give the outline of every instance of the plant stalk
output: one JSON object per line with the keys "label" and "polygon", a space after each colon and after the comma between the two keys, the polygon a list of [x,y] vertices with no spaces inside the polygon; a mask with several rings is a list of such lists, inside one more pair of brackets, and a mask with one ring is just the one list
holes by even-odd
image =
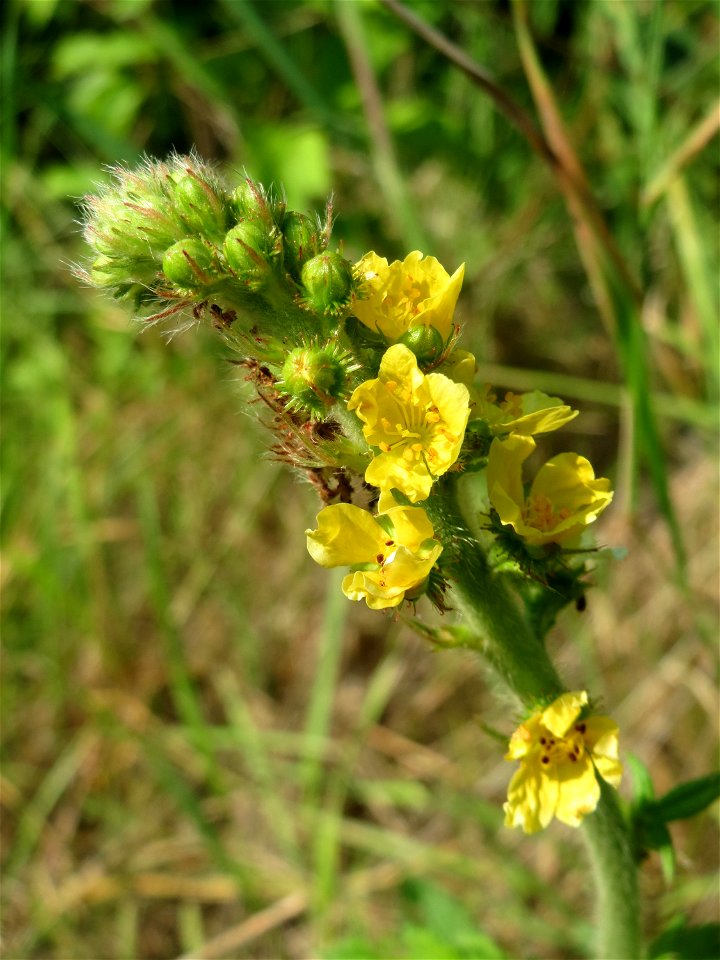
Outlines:
{"label": "plant stalk", "polygon": [[520,605],[502,577],[496,575],[489,566],[475,535],[467,525],[458,501],[457,480],[449,478],[445,484],[445,495],[432,497],[423,504],[437,533],[445,546],[444,566],[453,586],[452,602],[459,610],[472,634],[471,645],[486,658],[503,681],[524,705],[531,709],[560,695],[565,689],[545,649],[528,622]]}
{"label": "plant stalk", "polygon": [[[541,641],[536,637],[520,605],[502,578],[493,572],[463,516],[458,499],[457,481],[445,482],[445,495],[431,497],[425,504],[432,521],[451,554],[447,570],[452,580],[454,604],[458,607],[473,635],[470,644],[488,660],[496,673],[528,709],[550,702],[566,690]],[[635,960],[641,956],[639,891],[629,827],[622,814],[616,791],[600,778],[601,798],[596,810],[583,820],[583,831],[592,863],[597,899],[597,957],[601,960]]]}
{"label": "plant stalk", "polygon": [[602,798],[595,811],[583,820],[583,832],[593,869],[597,898],[596,921],[597,937],[596,952],[597,958],[612,958],[616,960],[637,960],[642,956],[640,922],[640,909],[637,868],[633,853],[629,829],[621,811],[616,791],[599,777]]}

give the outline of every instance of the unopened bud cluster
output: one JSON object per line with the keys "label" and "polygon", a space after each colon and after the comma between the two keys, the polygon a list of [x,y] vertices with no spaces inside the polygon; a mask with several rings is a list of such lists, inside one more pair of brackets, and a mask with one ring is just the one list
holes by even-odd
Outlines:
{"label": "unopened bud cluster", "polygon": [[86,198],[86,238],[97,255],[84,274],[91,283],[147,309],[147,305],[163,307],[145,318],[214,307],[217,316],[234,314],[246,334],[261,322],[264,334],[270,335],[277,352],[284,352],[290,339],[326,337],[336,319],[348,313],[354,289],[352,266],[339,252],[328,249],[331,225],[329,209],[323,221],[286,208],[284,200],[247,178],[230,191],[211,166],[193,157],[175,157],[166,163],[149,162],[139,170],[113,169],[114,182],[98,195]]}

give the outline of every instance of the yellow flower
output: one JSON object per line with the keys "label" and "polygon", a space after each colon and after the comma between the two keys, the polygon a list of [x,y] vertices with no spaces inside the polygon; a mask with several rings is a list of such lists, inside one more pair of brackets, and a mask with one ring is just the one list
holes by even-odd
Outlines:
{"label": "yellow flower", "polygon": [[563,453],[551,459],[540,468],[526,498],[522,483],[522,464],[537,446],[531,437],[512,434],[504,440],[494,439],[490,448],[487,470],[487,481],[489,498],[502,523],[509,524],[531,545],[537,546],[549,543],[563,543],[576,536],[608,506],[613,496],[609,479],[595,478],[592,466],[588,460],[574,453]]}
{"label": "yellow flower", "polygon": [[392,341],[396,341],[411,328],[422,325],[434,327],[440,333],[443,343],[447,343],[453,331],[452,319],[464,274],[464,263],[451,277],[434,256],[424,257],[420,251],[413,251],[403,260],[389,264],[386,258],[379,257],[373,252],[368,253],[354,266],[362,282],[361,295],[355,302],[354,313],[362,323]]}
{"label": "yellow flower", "polygon": [[551,397],[539,391],[534,391],[522,394],[506,393],[503,400],[499,402],[488,385],[483,394],[479,396],[473,412],[473,418],[477,417],[485,420],[494,435],[512,433],[530,435],[550,432],[559,428],[576,417],[578,412],[562,402],[559,398]]}
{"label": "yellow flower", "polygon": [[535,714],[518,727],[510,739],[506,760],[519,760],[521,765],[512,778],[508,790],[508,800],[504,805],[506,827],[521,826],[525,833],[533,833],[547,826],[553,816],[571,826],[578,827],[584,816],[594,811],[600,798],[600,788],[596,773],[617,789],[622,775],[622,766],[618,758],[618,727],[608,716],[593,716],[581,719],[582,710],[588,703],[588,694],[584,691],[563,694],[541,713]]}
{"label": "yellow flower", "polygon": [[435,479],[445,473],[456,460],[459,454],[469,413],[469,396],[467,387],[439,373],[422,374],[413,353],[401,343],[390,347],[383,356],[377,379],[364,382],[353,393],[348,403],[348,410],[355,411],[364,424],[363,432],[369,444],[379,450],[365,471],[365,481],[385,492],[397,487],[412,503],[427,498]]}
{"label": "yellow flower", "polygon": [[424,510],[418,507],[395,506],[375,517],[365,510],[350,504],[336,504],[323,508],[317,516],[317,530],[306,530],[308,550],[313,559],[323,567],[350,566],[352,571],[343,579],[342,588],[346,596],[354,601],[364,599],[371,609],[381,609],[398,606],[408,594],[410,599],[419,594],[417,588],[422,586],[443,549],[441,544],[435,540],[433,527]]}

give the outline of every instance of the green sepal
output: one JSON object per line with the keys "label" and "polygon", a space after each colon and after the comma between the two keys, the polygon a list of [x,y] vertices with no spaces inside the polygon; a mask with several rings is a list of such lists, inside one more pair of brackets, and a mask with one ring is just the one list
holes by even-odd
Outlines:
{"label": "green sepal", "polygon": [[397,488],[391,488],[390,492],[396,505],[411,507],[416,505],[411,500]]}
{"label": "green sepal", "polygon": [[275,226],[282,221],[285,209],[285,201],[276,195],[272,188],[266,188],[261,184],[245,177],[233,191],[230,197],[230,206],[238,220],[249,219],[261,222],[268,228]]}
{"label": "green sepal", "polygon": [[434,538],[428,538],[421,542],[417,549],[418,555],[422,556],[423,552],[430,554],[437,545],[438,541]]}
{"label": "green sepal", "polygon": [[437,647],[445,649],[450,648],[472,648],[475,641],[471,630],[461,625],[449,626],[431,626],[415,618],[406,618],[405,622],[417,633]]}
{"label": "green sepal", "polygon": [[390,538],[394,538],[395,534],[395,530],[391,518],[384,514],[378,514],[375,518],[376,521]]}
{"label": "green sepal", "polygon": [[274,228],[266,229],[264,225],[254,220],[243,220],[229,231],[224,238],[223,251],[228,264],[241,280],[248,282],[262,280],[270,273],[270,260],[274,255],[277,236]]}

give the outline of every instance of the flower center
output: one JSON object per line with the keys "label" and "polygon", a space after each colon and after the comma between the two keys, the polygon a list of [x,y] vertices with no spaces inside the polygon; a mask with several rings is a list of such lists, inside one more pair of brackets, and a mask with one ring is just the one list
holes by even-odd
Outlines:
{"label": "flower center", "polygon": [[571,516],[572,512],[569,508],[565,507],[556,511],[548,497],[543,494],[534,494],[527,498],[523,511],[523,519],[527,525],[537,530],[544,531],[552,530],[560,523]]}
{"label": "flower center", "polygon": [[585,751],[585,744],[584,735],[586,731],[586,725],[582,722],[577,724],[563,737],[557,737],[542,726],[538,742],[541,763],[544,768],[549,768],[563,762],[577,763]]}
{"label": "flower center", "polygon": [[410,465],[426,460],[430,465],[438,459],[438,452],[433,444],[436,439],[443,436],[451,445],[456,438],[444,425],[441,414],[437,406],[430,401],[424,403],[416,401],[408,391],[404,389],[395,381],[386,381],[385,386],[388,391],[399,403],[399,414],[402,421],[393,423],[387,416],[381,416],[378,422],[386,437],[377,444],[384,453],[394,452],[400,456]]}
{"label": "flower center", "polygon": [[505,395],[504,400],[498,405],[508,417],[508,419],[516,419],[522,415],[522,396],[509,391]]}

